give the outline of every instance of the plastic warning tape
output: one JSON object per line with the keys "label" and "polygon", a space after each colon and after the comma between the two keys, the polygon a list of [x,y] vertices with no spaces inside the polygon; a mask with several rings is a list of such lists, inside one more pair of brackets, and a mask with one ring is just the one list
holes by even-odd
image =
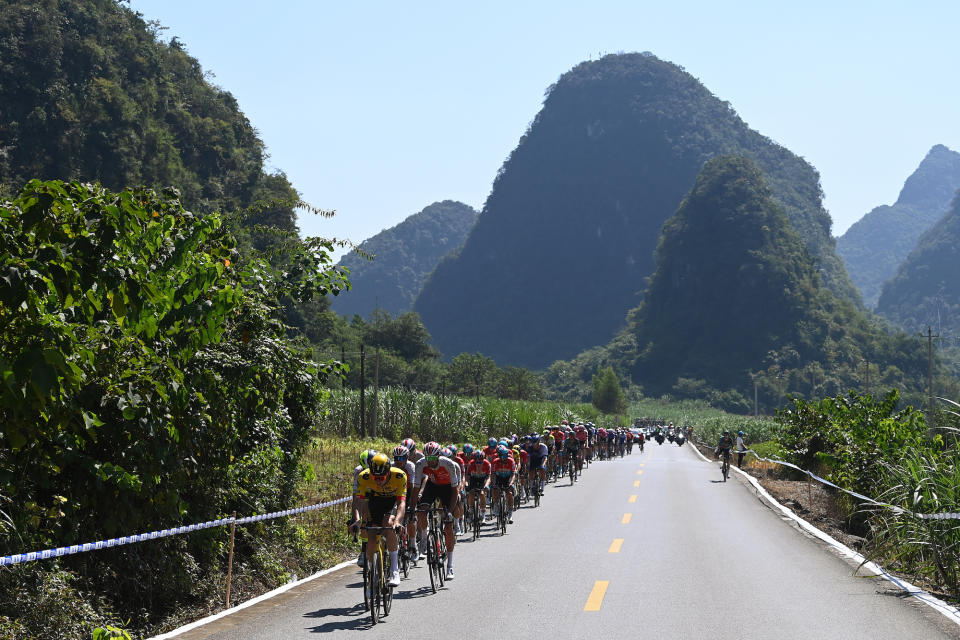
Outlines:
{"label": "plastic warning tape", "polygon": [[320,509],[351,501],[352,498],[347,497],[310,506],[236,519],[231,517],[173,528],[121,537],[100,541],[7,556],[0,556],[0,566],[11,565],[87,552],[188,533],[201,530],[228,525],[232,523],[243,524],[277,518]]}

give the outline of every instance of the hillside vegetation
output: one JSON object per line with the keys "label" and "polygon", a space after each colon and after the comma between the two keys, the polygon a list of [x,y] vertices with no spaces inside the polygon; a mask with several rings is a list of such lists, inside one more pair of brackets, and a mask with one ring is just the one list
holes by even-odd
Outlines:
{"label": "hillside vegetation", "polygon": [[[770,410],[782,405],[788,394],[807,398],[840,393],[849,388],[862,388],[871,370],[874,389],[902,388],[909,401],[922,406],[922,386],[927,366],[924,349],[915,336],[885,332],[853,304],[834,295],[822,283],[809,250],[800,241],[756,164],[747,158],[731,156],[708,161],[675,215],[666,222],[656,255],[657,265],[641,305],[627,316],[627,327],[604,348],[588,350],[569,363],[557,362],[546,371],[547,388],[559,388],[567,399],[576,398],[576,391],[605,361],[640,385],[647,395],[706,399],[729,410],[744,413],[752,409],[754,380],[760,406]],[[958,387],[938,368],[943,390]]]}
{"label": "hillside vegetation", "polygon": [[825,285],[845,299],[858,300],[858,295],[833,249],[829,217],[822,206],[818,175],[806,161],[747,127],[734,110],[681,68],[648,54],[611,55],[576,66],[549,88],[542,109],[498,173],[486,204],[462,250],[440,262],[414,305],[443,354],[480,350],[499,362],[541,368],[560,358],[570,358],[586,348],[607,342],[621,325],[626,311],[640,303],[645,280],[654,271],[653,257],[663,223],[673,214],[705,162],[712,157],[734,153],[752,158],[766,175],[772,194],[823,274]]}
{"label": "hillside vegetation", "polygon": [[400,315],[410,310],[426,279],[443,257],[461,246],[475,221],[477,212],[466,204],[447,200],[434,203],[396,225],[377,234],[361,243],[358,248],[371,259],[355,252],[345,255],[338,264],[349,270],[353,289],[335,299],[331,309],[343,315],[368,317],[377,308],[393,315]]}
{"label": "hillside vegetation", "polygon": [[906,181],[895,204],[876,207],[853,225],[837,241],[837,253],[842,257],[852,280],[860,291],[867,307],[876,307],[884,283],[895,275],[922,235],[937,223],[947,211],[956,192],[960,187],[960,154],[939,144],[932,148],[916,170]]}

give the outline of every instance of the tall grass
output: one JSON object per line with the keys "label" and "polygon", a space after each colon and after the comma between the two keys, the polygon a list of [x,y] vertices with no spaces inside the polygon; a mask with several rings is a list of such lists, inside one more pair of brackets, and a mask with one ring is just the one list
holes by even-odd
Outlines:
{"label": "tall grass", "polygon": [[[887,508],[875,507],[870,509],[873,533],[870,557],[894,563],[897,569],[927,578],[938,588],[946,591],[955,599],[960,599],[960,520],[932,520],[918,518],[908,513],[898,513]],[[881,500],[915,513],[960,513],[960,455],[955,449],[945,454],[938,454],[930,450],[908,449],[898,463],[884,465],[885,480],[890,488],[881,496]]]}
{"label": "tall grass", "polygon": [[[473,399],[456,396],[445,396],[387,388],[379,391],[375,400],[373,392],[368,390],[365,395],[366,425],[372,425],[375,418],[377,436],[397,441],[405,437],[412,437],[421,442],[432,440],[445,443],[484,440],[490,435],[502,435],[510,433],[525,433],[541,429],[547,424],[558,424],[561,420],[596,419],[598,412],[591,404],[566,404],[551,402],[530,402],[488,398]],[[361,436],[360,403],[359,391],[348,390],[333,393],[325,403],[325,415],[317,427],[318,434],[345,438]]]}

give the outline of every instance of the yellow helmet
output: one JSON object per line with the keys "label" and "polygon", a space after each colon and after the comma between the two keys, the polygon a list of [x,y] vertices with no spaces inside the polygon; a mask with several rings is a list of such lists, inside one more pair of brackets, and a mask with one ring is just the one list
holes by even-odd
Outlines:
{"label": "yellow helmet", "polygon": [[389,458],[384,453],[379,453],[370,460],[370,469],[371,475],[378,476],[386,476],[389,472],[391,467]]}

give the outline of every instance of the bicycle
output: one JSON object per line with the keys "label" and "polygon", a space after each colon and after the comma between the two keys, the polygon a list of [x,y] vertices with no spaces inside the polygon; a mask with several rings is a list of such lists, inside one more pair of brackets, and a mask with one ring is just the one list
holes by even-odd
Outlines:
{"label": "bicycle", "polygon": [[373,563],[365,562],[363,571],[365,604],[370,612],[373,626],[377,624],[380,618],[389,615],[392,606],[393,588],[388,585],[386,575],[389,562],[383,533],[392,529],[388,527],[366,525],[360,528],[365,531],[371,531],[377,533],[377,549],[374,554]]}
{"label": "bicycle", "polygon": [[472,531],[473,540],[477,540],[479,536],[482,524],[482,518],[480,508],[481,501],[480,496],[483,495],[483,488],[479,489],[472,489],[471,491],[473,499],[469,515],[469,520]]}
{"label": "bicycle", "polygon": [[721,472],[723,477],[723,481],[726,482],[729,476],[730,468],[730,464],[731,454],[728,449],[724,449],[722,453],[723,461],[721,467]]}
{"label": "bicycle", "polygon": [[528,480],[529,484],[527,490],[528,494],[532,495],[535,508],[539,506],[540,502],[539,480],[538,473],[535,471],[528,474]]}
{"label": "bicycle", "polygon": [[498,490],[498,499],[497,503],[498,511],[498,518],[497,522],[501,536],[506,533],[507,521],[507,503],[505,494],[508,489],[502,488]]}
{"label": "bicycle", "polygon": [[573,485],[577,479],[577,467],[575,457],[576,456],[567,454],[568,462],[568,471],[570,478],[570,484]]}
{"label": "bicycle", "polygon": [[439,514],[446,514],[446,508],[430,505],[418,505],[416,510],[427,514],[428,523],[427,546],[427,562],[432,592],[436,594],[438,587],[443,587],[445,578],[446,540],[439,522],[444,518]]}

